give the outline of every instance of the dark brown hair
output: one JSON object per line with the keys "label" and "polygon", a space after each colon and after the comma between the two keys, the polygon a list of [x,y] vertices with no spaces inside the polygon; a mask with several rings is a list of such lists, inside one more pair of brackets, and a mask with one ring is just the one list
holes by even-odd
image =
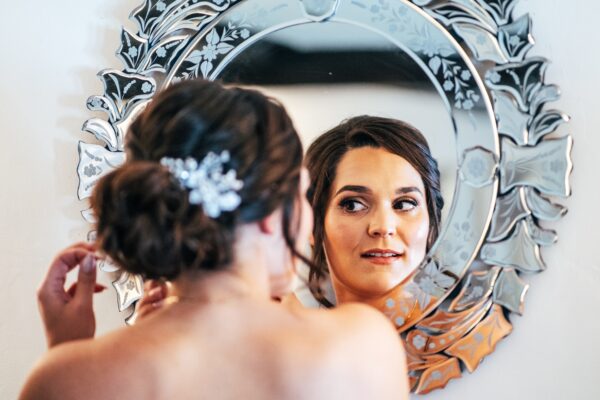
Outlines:
{"label": "dark brown hair", "polygon": [[328,275],[327,262],[323,245],[325,237],[324,227],[325,215],[331,196],[332,185],[335,179],[338,164],[344,155],[351,149],[366,147],[382,148],[407,160],[417,171],[423,180],[429,220],[429,232],[427,242],[427,250],[431,247],[437,238],[439,233],[443,200],[440,188],[440,175],[436,161],[431,154],[429,147],[425,138],[417,129],[402,121],[387,118],[370,116],[358,116],[347,120],[318,137],[308,149],[305,162],[311,178],[311,183],[307,195],[314,212],[314,223],[313,232],[314,244],[309,276],[310,288],[317,299],[324,305],[332,306],[320,289],[320,281]]}
{"label": "dark brown hair", "polygon": [[[284,237],[293,254],[298,255],[294,249],[296,226],[292,222],[295,203],[299,195],[299,185],[302,160],[302,145],[295,129],[283,106],[257,91],[238,88],[226,88],[215,82],[196,80],[177,83],[157,95],[152,102],[133,123],[126,136],[126,163],[97,182],[92,199],[93,209],[98,218],[97,227],[99,248],[126,270],[153,279],[175,279],[183,270],[217,270],[225,267],[233,261],[234,232],[237,225],[260,220],[282,206]],[[220,154],[224,149],[230,153],[230,161],[225,165],[224,170],[234,169],[244,186],[239,192],[242,201],[238,208],[230,212],[224,212],[217,218],[208,218],[201,206],[189,203],[189,194],[159,162],[164,157],[184,159],[191,157],[200,161],[210,152]]]}

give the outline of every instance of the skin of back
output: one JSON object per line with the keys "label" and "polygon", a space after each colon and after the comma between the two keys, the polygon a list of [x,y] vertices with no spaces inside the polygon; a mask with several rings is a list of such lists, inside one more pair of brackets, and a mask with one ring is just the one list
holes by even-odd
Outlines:
{"label": "skin of back", "polygon": [[403,349],[393,328],[383,315],[365,305],[350,304],[331,310],[288,310],[275,303],[247,300],[213,305],[198,313],[196,304],[174,308],[166,307],[133,327],[124,328],[98,339],[77,341],[58,346],[41,359],[25,386],[20,399],[105,399],[128,398],[151,399],[343,399],[406,399],[407,387]]}

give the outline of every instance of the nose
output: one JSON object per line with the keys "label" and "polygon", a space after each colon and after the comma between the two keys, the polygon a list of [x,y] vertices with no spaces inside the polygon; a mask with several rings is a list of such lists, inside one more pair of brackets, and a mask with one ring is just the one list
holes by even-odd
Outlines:
{"label": "nose", "polygon": [[397,224],[396,217],[393,212],[388,211],[384,209],[380,209],[373,213],[368,228],[368,234],[373,237],[390,237],[395,235],[396,233]]}

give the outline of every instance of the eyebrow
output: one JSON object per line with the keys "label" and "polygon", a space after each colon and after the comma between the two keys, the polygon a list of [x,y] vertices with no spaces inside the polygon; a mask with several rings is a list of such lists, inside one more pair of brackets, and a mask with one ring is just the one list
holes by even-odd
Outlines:
{"label": "eyebrow", "polygon": [[[335,196],[345,191],[348,191],[360,193],[371,194],[372,190],[365,186],[355,185],[345,185],[336,192]],[[417,192],[423,195],[420,189],[414,186],[409,186],[407,187],[403,187],[396,189],[395,194],[404,194],[412,192]]]}

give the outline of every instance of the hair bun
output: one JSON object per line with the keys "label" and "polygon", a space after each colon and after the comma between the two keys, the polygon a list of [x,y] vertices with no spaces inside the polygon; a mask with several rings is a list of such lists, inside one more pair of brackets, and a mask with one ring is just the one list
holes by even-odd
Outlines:
{"label": "hair bun", "polygon": [[126,164],[102,178],[98,183],[92,199],[92,204],[99,221],[97,227],[98,231],[99,247],[116,262],[130,272],[152,279],[164,278],[173,279],[184,270],[212,261],[219,252],[216,246],[221,235],[216,222],[205,216],[200,207],[190,204],[187,191],[183,189],[166,168],[155,162],[135,161]]}

